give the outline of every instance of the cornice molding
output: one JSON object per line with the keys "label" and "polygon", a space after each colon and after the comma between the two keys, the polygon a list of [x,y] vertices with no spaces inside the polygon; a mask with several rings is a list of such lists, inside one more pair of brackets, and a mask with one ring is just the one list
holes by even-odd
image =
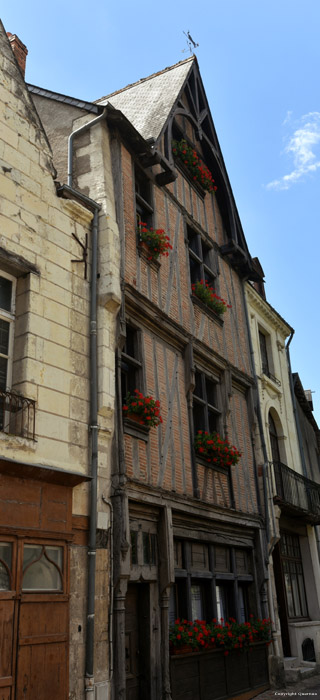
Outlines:
{"label": "cornice molding", "polygon": [[256,290],[248,283],[246,283],[245,288],[249,304],[249,309],[250,311],[250,306],[255,310],[259,312],[262,317],[272,324],[275,330],[280,331],[284,337],[289,336],[293,330],[292,328],[268,302],[264,300]]}

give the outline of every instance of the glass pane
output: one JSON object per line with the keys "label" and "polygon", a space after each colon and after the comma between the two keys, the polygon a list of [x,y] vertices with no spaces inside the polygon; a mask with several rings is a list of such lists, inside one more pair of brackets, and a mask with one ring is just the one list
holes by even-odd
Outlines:
{"label": "glass pane", "polygon": [[172,586],[170,590],[169,609],[169,624],[174,624],[174,622],[177,616],[176,613],[176,587]]}
{"label": "glass pane", "polygon": [[7,311],[11,311],[12,287],[12,282],[6,278],[0,277],[0,308]]}
{"label": "glass pane", "polygon": [[0,353],[5,354],[3,355],[8,355],[9,335],[10,323],[1,319],[0,320]]}
{"label": "glass pane", "polygon": [[289,617],[293,617],[295,616],[293,599],[291,582],[290,577],[290,576],[287,572],[285,575],[285,584],[287,599],[288,611]]}
{"label": "glass pane", "polygon": [[292,586],[292,590],[294,602],[295,612],[295,616],[299,617],[302,615],[299,596],[298,585],[296,574],[292,574],[291,579]]}
{"label": "glass pane", "polygon": [[7,366],[8,362],[6,358],[0,357],[0,388],[1,390],[6,391],[7,385]]}
{"label": "glass pane", "polygon": [[132,565],[136,565],[138,563],[137,558],[137,546],[138,532],[136,531],[131,531],[131,563]]}
{"label": "glass pane", "polygon": [[202,251],[203,261],[206,266],[210,268],[212,268],[211,261],[211,257],[210,252],[211,254],[211,248],[207,246],[202,242]]}
{"label": "glass pane", "polygon": [[208,412],[208,418],[209,428],[209,432],[213,432],[217,431],[218,425],[218,415],[214,412],[209,409]]}
{"label": "glass pane", "polygon": [[8,573],[4,565],[0,562],[0,590],[10,590],[10,578]]}
{"label": "glass pane", "polygon": [[247,601],[246,603],[247,596],[247,592],[241,584],[238,588],[239,596],[239,621],[240,623],[244,623],[246,621],[247,617],[246,611],[247,609]]}
{"label": "glass pane", "polygon": [[198,619],[201,620],[203,619],[203,607],[202,600],[201,589],[200,585],[191,585],[191,602],[192,616],[192,620]]}
{"label": "glass pane", "polygon": [[195,436],[199,430],[202,430],[206,429],[205,410],[204,406],[196,403],[194,403],[193,412],[194,434],[195,432]]}
{"label": "glass pane", "polygon": [[194,395],[199,396],[197,397],[203,398],[202,376],[203,375],[199,372],[196,372],[195,375],[195,384]]}
{"label": "glass pane", "polygon": [[201,266],[191,255],[189,255],[191,284],[192,283],[196,283],[196,282],[201,280],[202,279],[202,275]]}
{"label": "glass pane", "polygon": [[7,568],[11,571],[12,553],[12,543],[6,543],[0,542],[0,590],[10,590],[10,577]]}
{"label": "glass pane", "polygon": [[45,548],[37,545],[24,545],[23,570],[24,570],[22,588],[25,591],[37,590],[42,591],[46,591],[54,590],[58,591],[62,590],[62,582],[60,572],[55,564],[62,568],[62,547],[49,546]]}
{"label": "glass pane", "polygon": [[298,576],[298,583],[300,595],[301,607],[301,612],[302,616],[306,617],[308,614],[306,598],[304,583],[303,577],[301,573]]}
{"label": "glass pane", "polygon": [[190,250],[192,250],[199,258],[200,256],[199,243],[199,235],[193,231],[191,230],[193,229],[188,228],[188,243]]}
{"label": "glass pane", "polygon": [[227,619],[226,590],[220,585],[216,585],[216,593],[217,613],[217,617],[218,621]]}
{"label": "glass pane", "polygon": [[206,377],[205,381],[206,385],[207,401],[211,406],[216,407],[217,402],[216,393],[216,383]]}

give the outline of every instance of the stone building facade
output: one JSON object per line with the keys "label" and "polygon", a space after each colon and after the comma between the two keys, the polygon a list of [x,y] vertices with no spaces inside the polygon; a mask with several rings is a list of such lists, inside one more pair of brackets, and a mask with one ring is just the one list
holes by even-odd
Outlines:
{"label": "stone building facade", "polygon": [[[1,191],[0,290],[1,301],[0,402],[0,695],[6,700],[16,697],[44,699],[85,698],[85,684],[94,692],[92,674],[86,673],[88,546],[92,457],[90,419],[90,388],[89,339],[92,233],[97,207],[93,201],[55,184],[56,174],[50,144],[11,48],[16,39],[14,35],[8,39],[2,25],[0,29],[0,187]],[[107,684],[109,669],[106,662],[109,652],[108,627],[110,572],[109,547],[110,505],[101,499],[109,493],[114,400],[114,317],[119,299],[119,279],[113,280],[115,266],[109,276],[109,290],[113,299],[111,310],[104,307],[102,342],[104,346],[104,369],[100,387],[96,578],[96,632],[93,644],[97,660],[95,681],[97,698]],[[106,213],[101,210],[100,219],[106,229]],[[107,242],[106,265],[111,251]],[[100,239],[102,258],[105,247]]]}
{"label": "stone building facade", "polygon": [[319,637],[320,612],[319,581],[320,574],[317,547],[317,525],[320,520],[319,430],[312,414],[311,393],[308,401],[298,376],[291,374],[289,348],[294,331],[265,298],[263,283],[259,285],[246,284],[246,289],[255,367],[259,396],[258,409],[260,421],[257,426],[258,466],[267,525],[270,579],[269,584],[271,607],[270,611],[274,624],[274,652],[278,659],[285,657],[296,657],[295,667],[305,661],[319,662],[320,656]]}

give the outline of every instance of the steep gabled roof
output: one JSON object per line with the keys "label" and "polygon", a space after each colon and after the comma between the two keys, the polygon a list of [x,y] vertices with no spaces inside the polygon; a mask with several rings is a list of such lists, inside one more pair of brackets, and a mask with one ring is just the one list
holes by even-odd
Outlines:
{"label": "steep gabled roof", "polygon": [[108,102],[123,113],[145,140],[152,139],[157,140],[167,120],[188,75],[195,57],[192,56],[176,64],[113,93],[98,100],[96,102],[103,105]]}

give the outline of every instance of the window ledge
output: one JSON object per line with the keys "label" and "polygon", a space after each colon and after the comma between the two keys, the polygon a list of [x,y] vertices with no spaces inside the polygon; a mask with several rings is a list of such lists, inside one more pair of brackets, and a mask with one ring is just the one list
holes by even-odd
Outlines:
{"label": "window ledge", "polygon": [[128,434],[136,438],[141,439],[146,442],[148,442],[148,440],[150,429],[148,426],[140,425],[142,424],[137,423],[129,418],[123,418],[123,425],[124,433]]}
{"label": "window ledge", "polygon": [[139,242],[138,245],[138,253],[141,258],[153,269],[157,272],[159,270],[161,266],[161,262],[158,260],[150,260],[149,258],[147,249]]}
{"label": "window ledge", "polygon": [[177,157],[175,160],[175,165],[178,171],[180,171],[182,175],[186,178],[188,182],[202,198],[203,200],[207,192],[197,180],[195,182],[192,178],[192,176],[188,169],[181,160]]}
{"label": "window ledge", "polygon": [[191,299],[193,304],[201,309],[202,312],[206,314],[220,326],[222,327],[224,323],[224,320],[212,309],[205,304],[196,296],[192,294],[191,295]]}
{"label": "window ledge", "polygon": [[207,462],[205,458],[201,457],[197,454],[196,455],[196,462],[201,465],[211,469],[218,472],[228,475],[231,468],[218,465],[211,462]]}
{"label": "window ledge", "polygon": [[282,395],[282,392],[280,388],[281,384],[280,383],[280,387],[277,382],[272,379],[267,375],[263,372],[260,377],[259,377],[262,383],[262,387],[268,388],[275,392],[280,396]]}

